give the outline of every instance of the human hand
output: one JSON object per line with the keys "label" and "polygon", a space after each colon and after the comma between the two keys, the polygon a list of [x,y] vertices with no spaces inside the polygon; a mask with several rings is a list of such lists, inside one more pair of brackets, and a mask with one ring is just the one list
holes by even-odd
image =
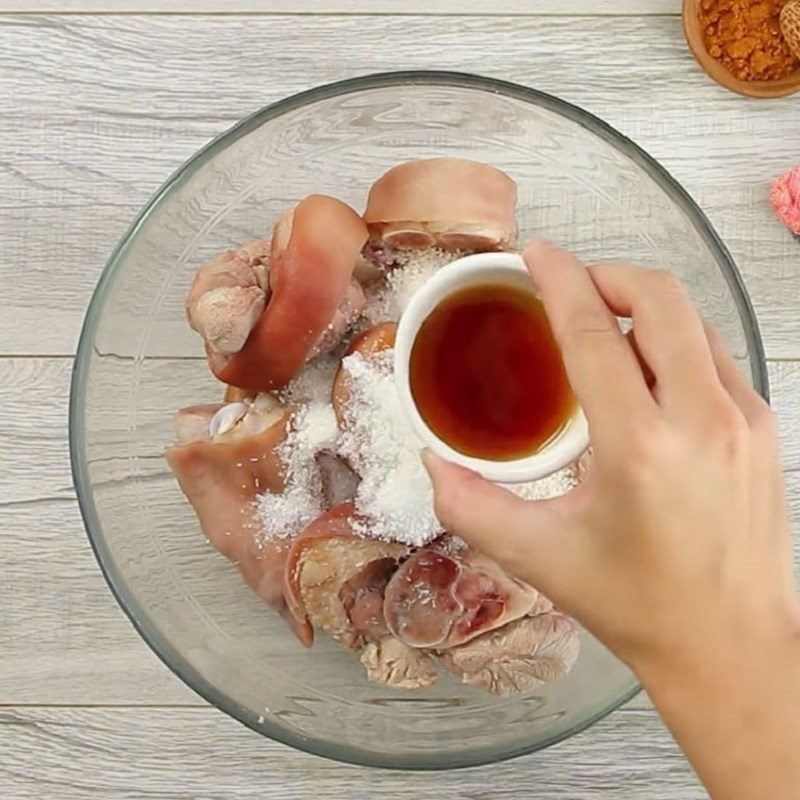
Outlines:
{"label": "human hand", "polygon": [[[694,669],[712,654],[742,646],[769,647],[800,628],[793,575],[788,517],[773,416],[767,404],[750,386],[716,333],[702,321],[682,286],[671,274],[618,263],[585,268],[571,255],[548,243],[534,242],[523,253],[545,305],[572,384],[589,422],[593,453],[586,481],[564,497],[540,502],[525,501],[470,472],[426,452],[425,459],[434,484],[437,513],[445,526],[539,589],[588,628],[641,675],[657,665]],[[635,340],[622,334],[614,315],[632,318]]]}

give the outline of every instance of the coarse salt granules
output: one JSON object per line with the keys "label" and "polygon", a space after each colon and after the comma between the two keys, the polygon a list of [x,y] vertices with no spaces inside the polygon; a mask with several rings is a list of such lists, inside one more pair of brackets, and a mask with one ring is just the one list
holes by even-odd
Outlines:
{"label": "coarse salt granules", "polygon": [[447,252],[433,248],[421,250],[400,252],[397,256],[397,266],[387,271],[385,279],[367,288],[366,294],[367,298],[366,305],[362,313],[367,322],[371,325],[389,321],[398,321],[413,295],[441,268],[460,257],[459,253]]}
{"label": "coarse salt granules", "polygon": [[565,494],[577,485],[580,481],[579,469],[577,463],[568,466],[546,477],[536,481],[514,484],[502,484],[508,489],[521,498],[527,500],[542,500],[554,498]]}
{"label": "coarse salt granules", "polygon": [[[256,509],[267,539],[294,536],[325,511],[330,503],[352,495],[359,515],[354,532],[365,537],[399,541],[419,548],[444,533],[434,511],[432,484],[419,456],[423,444],[405,416],[393,377],[393,350],[365,356],[356,352],[340,360],[340,352],[312,360],[279,395],[283,403],[299,406],[280,451],[286,487],[282,494],[263,493],[256,499]],[[377,286],[370,287],[365,315],[371,324],[398,319],[414,292],[443,266],[456,258],[456,254],[430,249],[399,254],[398,263]],[[578,466],[571,466],[539,481],[505,487],[524,499],[539,500],[564,494],[580,481]],[[330,399],[333,380],[340,363],[349,378],[349,402],[344,411],[346,428],[339,432]],[[348,462],[361,477],[354,491],[352,487],[357,478],[342,465],[341,458]],[[342,479],[343,486],[330,486]]]}
{"label": "coarse salt granules", "polygon": [[[256,509],[267,539],[294,536],[326,510],[326,494],[330,495],[328,468],[323,472],[318,454],[322,452],[345,459],[356,467],[361,477],[353,494],[352,485],[346,488],[347,497],[353,496],[360,519],[354,526],[354,533],[369,538],[400,541],[419,548],[443,534],[443,528],[435,515],[431,482],[420,458],[421,441],[411,427],[404,414],[392,375],[392,350],[366,357],[357,352],[347,357],[341,362],[349,377],[350,401],[345,413],[346,429],[339,433],[331,404],[315,402],[302,407],[294,416],[280,455],[284,467],[286,487],[282,494],[264,493],[256,499]],[[580,482],[578,465],[571,465],[546,478],[528,483],[503,485],[525,500],[541,500],[563,495]]]}
{"label": "coarse salt granules", "polygon": [[285,489],[281,494],[266,492],[256,497],[255,503],[257,516],[262,524],[265,538],[270,539],[294,536],[325,511],[323,484],[322,477],[316,457],[319,452],[335,448],[338,431],[334,412],[330,403],[314,402],[302,407],[293,416],[287,436],[278,451],[284,471]]}
{"label": "coarse salt granules", "polygon": [[296,376],[279,394],[282,403],[289,405],[305,402],[324,404],[330,403],[333,380],[340,363],[339,355],[331,353],[325,356],[317,358],[307,363]]}
{"label": "coarse salt granules", "polygon": [[349,377],[350,401],[345,412],[346,427],[340,438],[339,453],[355,466],[362,478],[355,495],[355,506],[363,520],[356,531],[366,537],[400,541],[413,546],[422,546],[440,535],[444,531],[434,513],[432,484],[420,458],[422,443],[411,427],[402,408],[392,373],[393,350],[387,350],[367,358],[357,352],[347,357],[341,362]]}

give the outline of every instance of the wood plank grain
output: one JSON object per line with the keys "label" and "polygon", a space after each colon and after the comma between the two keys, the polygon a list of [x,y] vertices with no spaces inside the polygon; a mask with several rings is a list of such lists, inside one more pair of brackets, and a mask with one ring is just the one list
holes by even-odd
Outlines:
{"label": "wood plank grain", "polygon": [[91,798],[187,798],[247,800],[255,796],[285,800],[416,800],[420,797],[459,800],[516,800],[523,798],[553,800],[693,800],[706,797],[682,755],[652,712],[623,710],[603,720],[588,731],[537,754],[496,765],[450,773],[404,773],[353,767],[306,755],[258,736],[212,709],[42,709],[13,707],[0,710],[0,784],[4,796],[22,800],[81,800]]}
{"label": "wood plank grain", "polygon": [[729,245],[744,274],[761,322],[769,354],[777,358],[800,358],[794,299],[800,295],[800,248],[772,217],[765,197],[769,180],[796,162],[797,107],[791,98],[760,105],[729,94],[707,79],[687,52],[677,19],[669,17],[465,17],[458,25],[432,24],[428,18],[408,16],[181,17],[165,16],[10,16],[0,20],[0,213],[0,272],[5,290],[0,298],[0,355],[67,354],[73,351],[84,310],[102,266],[115,243],[158,183],[211,137],[257,107],[313,85],[364,73],[367,52],[370,71],[434,67],[482,72],[550,91],[601,115],[660,159],[699,201]]}
{"label": "wood plank grain", "polygon": [[[430,3],[419,0],[295,0],[291,5],[291,14],[322,14],[331,13],[341,15],[377,14],[482,16],[487,15],[655,15],[680,13],[680,0],[561,0],[557,5],[547,0],[434,0]],[[223,4],[210,0],[0,0],[0,13],[85,13],[132,14],[155,13],[210,14],[285,14],[288,9],[284,0],[228,0]]]}
{"label": "wood plank grain", "polygon": [[[112,598],[89,547],[71,487],[64,422],[69,359],[0,359],[0,435],[6,445],[0,449],[0,547],[3,553],[0,586],[0,703],[42,703],[197,704],[200,700],[172,676],[143,643]],[[170,439],[169,409],[181,403],[211,399],[202,389],[206,382],[203,363],[156,361],[149,365],[151,379],[163,385],[162,393],[141,409],[137,418],[147,436],[135,451],[142,468],[169,491],[149,511],[153,522],[169,532],[172,520],[187,518],[188,510],[172,483],[161,456],[161,445]],[[777,362],[769,364],[775,405],[779,417],[790,502],[796,529],[800,530],[800,414],[795,398],[800,390],[800,362]],[[126,438],[111,426],[101,436],[108,455],[99,467],[105,486],[118,486],[120,509],[126,501],[127,461],[119,456],[130,448]],[[198,532],[196,550],[191,554],[200,569],[213,569],[235,589],[238,585],[232,571],[205,546]],[[798,572],[800,576],[800,542],[798,538]],[[636,701],[637,706],[646,706],[646,697]]]}
{"label": "wood plank grain", "polygon": [[[64,358],[0,358],[0,433],[6,445],[0,452],[0,506],[73,497],[67,450],[68,436],[65,424],[71,362]],[[115,473],[114,461],[124,461],[122,455],[132,455],[153,465],[141,467],[149,474],[163,474],[166,468],[161,458],[162,449],[173,439],[171,415],[177,408],[202,402],[218,402],[220,390],[202,360],[156,360],[146,360],[134,377],[129,362],[120,362],[117,373],[106,374],[105,380],[110,397],[130,391],[133,381],[158,388],[158,395],[136,397],[124,410],[133,416],[116,414],[116,405],[110,403],[106,410],[97,409],[92,419],[96,443],[92,451],[103,467],[107,481],[125,477],[125,472]],[[800,361],[774,361],[768,363],[773,407],[777,416],[784,468],[789,471],[800,471],[800,409],[795,401],[800,391]],[[138,434],[131,437],[127,425],[135,417]]]}
{"label": "wood plank grain", "polygon": [[55,703],[156,704],[203,702],[174,676],[143,643],[117,604],[104,581],[85,534],[75,499],[30,501],[0,507],[0,541],[4,553],[0,576],[0,601],[4,610],[0,620],[0,703]]}

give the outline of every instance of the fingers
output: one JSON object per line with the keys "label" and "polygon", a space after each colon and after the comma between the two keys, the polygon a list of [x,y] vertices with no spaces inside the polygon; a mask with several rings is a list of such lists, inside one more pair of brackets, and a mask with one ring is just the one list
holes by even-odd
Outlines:
{"label": "fingers", "polygon": [[594,442],[600,442],[607,432],[614,436],[620,420],[655,411],[655,405],[633,352],[619,328],[616,320],[598,292],[588,271],[574,256],[547,242],[533,241],[524,249],[523,257],[539,290],[555,336],[561,349],[568,376],[578,399],[589,421]]}
{"label": "fingers", "polygon": [[495,560],[509,572],[528,581],[546,594],[559,594],[552,580],[564,572],[562,559],[567,539],[566,525],[553,508],[561,499],[537,502],[524,501],[509,491],[480,477],[475,473],[445,460],[425,449],[422,458],[433,483],[437,516],[448,531],[461,537],[476,549]]}
{"label": "fingers", "polygon": [[762,422],[765,416],[772,416],[768,404],[747,381],[716,328],[708,320],[703,320],[704,331],[708,341],[715,367],[722,385],[742,412],[751,427]]}
{"label": "fingers", "polygon": [[637,343],[635,333],[632,328],[624,334],[636,358],[643,375],[646,384],[652,392],[655,385],[655,377],[651,369],[642,356]]}
{"label": "fingers", "polygon": [[657,397],[661,406],[684,417],[698,418],[704,406],[713,407],[721,393],[721,385],[700,316],[679,281],[668,272],[640,268],[627,264],[603,264],[590,267],[589,271],[601,296],[615,314],[631,318],[639,352],[655,376]]}
{"label": "fingers", "polygon": [[[765,497],[765,506],[780,509],[783,516],[787,515],[785,482],[779,457],[779,444],[773,414],[768,404],[748,382],[716,328],[708,320],[703,320],[704,327],[719,376],[723,386],[742,413],[757,443],[756,451],[761,457],[757,462],[757,483]],[[778,557],[783,570],[789,597],[794,595],[794,572],[792,564],[792,540],[790,528],[776,524],[769,532],[768,545],[772,552],[765,553],[765,557]]]}

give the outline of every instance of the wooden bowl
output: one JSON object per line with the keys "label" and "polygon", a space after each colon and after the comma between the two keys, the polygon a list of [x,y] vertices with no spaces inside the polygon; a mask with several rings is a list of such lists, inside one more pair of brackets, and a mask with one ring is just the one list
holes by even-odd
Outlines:
{"label": "wooden bowl", "polygon": [[698,62],[715,81],[726,88],[745,96],[756,98],[775,98],[789,95],[800,90],[800,67],[785,78],[768,81],[743,81],[735,77],[718,61],[709,54],[705,46],[702,29],[699,18],[700,0],[684,0],[682,17],[685,36],[690,49]]}

